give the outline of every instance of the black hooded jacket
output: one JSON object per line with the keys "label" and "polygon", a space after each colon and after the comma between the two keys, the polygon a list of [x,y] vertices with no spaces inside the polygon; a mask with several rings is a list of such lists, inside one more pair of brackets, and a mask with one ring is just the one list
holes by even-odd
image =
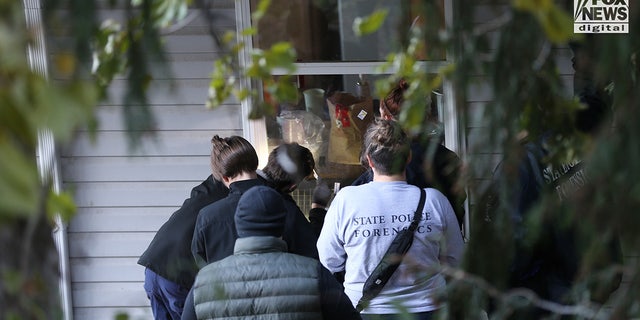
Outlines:
{"label": "black hooded jacket", "polygon": [[[244,192],[255,186],[266,185],[266,181],[261,178],[233,182],[230,186],[230,191],[227,197],[202,209],[196,223],[190,250],[200,269],[208,264],[225,258],[233,254],[234,245],[238,235],[235,227],[234,216],[240,198]],[[287,211],[287,218],[283,238],[287,245],[289,252],[317,259],[318,255],[316,246],[317,236],[311,225],[290,195],[283,194]]]}
{"label": "black hooded jacket", "polygon": [[191,288],[198,270],[191,253],[191,244],[194,228],[199,211],[206,206],[227,196],[229,191],[223,183],[215,180],[211,175],[199,185],[193,188],[189,198],[185,200],[180,209],[174,212],[158,231],[147,249],[138,260],[138,264],[148,268],[157,274],[186,288]]}

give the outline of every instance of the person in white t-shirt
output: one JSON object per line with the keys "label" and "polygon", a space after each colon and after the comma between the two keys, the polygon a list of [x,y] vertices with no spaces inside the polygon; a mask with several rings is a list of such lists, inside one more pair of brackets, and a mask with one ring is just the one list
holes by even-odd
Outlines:
{"label": "person in white t-shirt", "polygon": [[[344,282],[345,292],[355,306],[361,297],[363,285],[383,256],[398,231],[410,225],[420,197],[420,189],[406,182],[405,168],[411,156],[410,140],[397,122],[389,120],[378,120],[368,128],[364,136],[364,154],[374,175],[373,181],[359,186],[348,186],[339,191],[329,207],[317,245],[321,263],[334,274],[344,272]],[[414,234],[414,241],[400,265],[379,294],[373,298],[362,312],[363,319],[395,319],[404,310],[416,315],[415,319],[429,319],[440,306],[434,297],[445,289],[445,277],[438,272],[441,265],[458,266],[463,253],[464,245],[460,229],[451,205],[445,196],[435,189],[425,187],[426,199],[421,219]]]}

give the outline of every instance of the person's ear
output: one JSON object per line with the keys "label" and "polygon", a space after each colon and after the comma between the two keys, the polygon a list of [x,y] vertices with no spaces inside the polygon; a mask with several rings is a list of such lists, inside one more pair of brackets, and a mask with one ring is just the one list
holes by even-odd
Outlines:
{"label": "person's ear", "polygon": [[373,162],[372,161],[369,155],[367,153],[366,157],[368,165],[370,168],[374,168]]}
{"label": "person's ear", "polygon": [[231,183],[231,178],[227,176],[222,176],[222,181],[224,185],[228,188]]}

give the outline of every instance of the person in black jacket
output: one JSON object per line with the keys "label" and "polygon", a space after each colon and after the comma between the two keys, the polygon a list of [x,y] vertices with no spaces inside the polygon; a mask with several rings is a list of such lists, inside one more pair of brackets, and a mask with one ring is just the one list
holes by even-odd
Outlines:
{"label": "person in black jacket", "polygon": [[228,188],[215,179],[211,175],[199,185],[193,188],[189,198],[185,200],[181,207],[171,215],[169,219],[159,229],[148,247],[138,260],[138,264],[145,266],[145,278],[144,287],[150,300],[153,313],[156,319],[179,319],[181,314],[186,296],[193,284],[198,268],[194,261],[190,250],[194,227],[199,210],[207,205],[225,197],[228,193]]}
{"label": "person in black jacket", "polygon": [[[199,185],[193,188],[190,198],[186,199],[180,209],[176,211],[158,231],[147,249],[138,260],[138,264],[146,267],[144,288],[150,301],[153,314],[155,319],[179,319],[183,310],[184,302],[199,269],[193,258],[190,248],[195,224],[200,210],[208,205],[226,197],[229,191],[226,185],[212,174]],[[213,146],[211,154],[212,163],[224,162],[228,164],[237,164],[247,150],[255,152],[250,143],[240,136],[234,136],[222,138],[216,135],[211,140]],[[242,166],[228,166],[227,174],[235,174],[242,171]],[[255,162],[257,167],[257,156]]]}
{"label": "person in black jacket", "polygon": [[280,192],[284,199],[289,215],[286,227],[287,232],[282,237],[287,243],[290,252],[296,253],[314,258],[318,258],[315,244],[319,233],[313,232],[306,232],[310,230],[309,226],[313,227],[313,222],[309,222],[291,195],[292,192],[296,190],[299,184],[304,180],[312,178],[315,167],[315,162],[311,151],[307,148],[296,143],[283,143],[271,151],[269,155],[267,165],[261,170],[257,170],[258,178],[263,180],[264,183]]}

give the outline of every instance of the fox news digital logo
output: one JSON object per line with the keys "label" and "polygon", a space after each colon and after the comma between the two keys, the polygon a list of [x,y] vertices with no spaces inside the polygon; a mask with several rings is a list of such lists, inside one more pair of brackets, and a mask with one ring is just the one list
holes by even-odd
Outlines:
{"label": "fox news digital logo", "polygon": [[574,0],[574,33],[628,33],[629,23],[629,7],[628,0]]}

